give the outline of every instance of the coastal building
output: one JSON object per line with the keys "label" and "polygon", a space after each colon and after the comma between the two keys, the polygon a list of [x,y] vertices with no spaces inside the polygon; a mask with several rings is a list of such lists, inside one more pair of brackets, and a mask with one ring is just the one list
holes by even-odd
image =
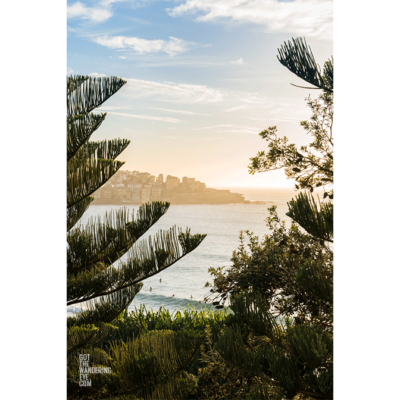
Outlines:
{"label": "coastal building", "polygon": [[202,182],[199,181],[195,181],[195,189],[198,190],[204,190],[206,188],[206,184]]}
{"label": "coastal building", "polygon": [[141,189],[133,189],[132,196],[132,202],[135,203],[141,203]]}
{"label": "coastal building", "polygon": [[114,186],[113,184],[107,183],[101,188],[100,197],[102,199],[108,200],[112,199],[114,192],[113,190]]}
{"label": "coastal building", "polygon": [[180,179],[176,177],[169,175],[168,175],[165,182],[166,190],[170,190],[177,187],[179,185],[180,181]]}
{"label": "coastal building", "polygon": [[131,190],[123,184],[121,183],[120,183],[116,185],[114,191],[115,197],[116,197],[121,200],[130,200],[131,198]]}
{"label": "coastal building", "polygon": [[187,186],[185,185],[189,186],[193,185],[195,181],[195,178],[193,178],[183,177],[182,180],[182,185]]}
{"label": "coastal building", "polygon": [[142,190],[141,197],[141,203],[145,203],[150,202],[151,198],[151,185],[150,187],[146,187],[149,185],[145,185]]}
{"label": "coastal building", "polygon": [[150,173],[145,172],[143,173],[139,173],[137,176],[138,178],[141,183],[146,183],[148,179],[151,175]]}
{"label": "coastal building", "polygon": [[126,180],[128,177],[127,171],[122,171],[119,175],[118,177],[120,181],[121,180],[122,182],[122,180]]}
{"label": "coastal building", "polygon": [[149,173],[136,171],[118,171],[105,185],[93,194],[95,204],[117,204],[122,203],[141,204],[153,201],[166,201],[176,204],[218,204],[241,203],[247,203],[242,194],[232,193],[228,190],[219,190],[206,187],[205,183],[196,180],[195,178],[183,177],[181,182],[179,178],[174,176],[168,175],[165,180],[163,174],[159,174],[157,178]]}
{"label": "coastal building", "polygon": [[151,190],[151,200],[153,201],[157,201],[161,200],[162,188],[162,186],[160,185],[154,184]]}

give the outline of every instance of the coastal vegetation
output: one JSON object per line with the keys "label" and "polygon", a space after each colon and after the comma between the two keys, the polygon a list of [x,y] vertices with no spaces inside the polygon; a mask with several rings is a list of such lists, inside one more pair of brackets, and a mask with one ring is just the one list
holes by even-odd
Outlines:
{"label": "coastal vegetation", "polygon": [[[104,78],[93,78],[86,76],[69,76],[67,80],[67,306],[79,305],[80,313],[67,319],[67,397],[73,399],[99,399],[125,395],[143,398],[180,398],[189,390],[195,377],[183,371],[204,340],[204,333],[193,330],[158,330],[127,338],[123,343],[110,343],[106,351],[98,346],[118,329],[113,322],[130,304],[143,285],[142,281],[166,269],[192,251],[202,242],[206,235],[198,234],[192,235],[189,229],[183,231],[174,227],[167,231],[161,231],[144,241],[137,240],[167,212],[170,203],[159,201],[143,204],[135,215],[129,215],[126,209],[109,212],[104,219],[90,220],[85,227],[77,223],[93,201],[92,194],[109,180],[124,164],[116,159],[129,144],[128,140],[118,139],[93,142],[88,140],[105,119],[106,113],[97,114],[92,112],[125,85],[126,81],[116,77]],[[129,257],[123,262],[119,259],[127,252]]]}
{"label": "coastal vegetation", "polygon": [[[276,207],[271,207],[266,222],[269,233],[260,238],[247,231],[240,234],[241,245],[233,253],[231,267],[209,269],[213,279],[207,299],[209,309],[195,310],[190,308],[172,313],[165,309],[149,310],[142,306],[128,313],[127,306],[141,287],[141,281],[171,265],[200,244],[205,235],[164,233],[140,247],[135,244],[138,238],[167,211],[169,203],[160,201],[142,205],[136,219],[129,220],[124,210],[115,213],[98,222],[91,221],[86,228],[72,228],[87,208],[93,191],[87,190],[84,182],[95,169],[85,166],[105,162],[100,144],[87,144],[77,153],[76,164],[68,167],[69,174],[78,173],[84,165],[85,175],[70,182],[80,182],[84,189],[72,190],[75,185],[68,186],[71,193],[84,193],[82,199],[70,206],[68,230],[68,293],[70,305],[93,299],[98,299],[76,316],[68,319],[68,398],[85,399],[191,399],[195,400],[262,399],[333,399],[333,115],[333,59],[326,61],[322,73],[310,50],[302,39],[294,39],[280,48],[278,60],[293,73],[323,92],[315,99],[305,99],[311,111],[311,119],[300,123],[312,140],[309,145],[298,148],[285,137],[279,139],[274,125],[259,134],[268,143],[268,150],[260,152],[250,160],[249,173],[283,169],[289,178],[294,178],[299,194],[288,203],[288,215],[292,220],[289,227],[277,216]],[[91,365],[110,369],[110,373],[92,375],[90,387],[79,387],[79,354],[90,354]],[[96,85],[109,85],[113,78],[104,81],[83,77],[72,77],[69,84],[73,91],[83,85],[83,93],[94,93]],[[106,181],[113,175],[115,158],[127,144],[121,141],[116,152],[106,154],[113,174],[105,172]],[[112,265],[133,245],[128,261],[116,268]],[[91,109],[83,108],[81,118],[86,119]],[[320,200],[313,191],[318,188],[324,189]],[[90,135],[81,133],[86,139],[74,140],[78,143],[86,143]],[[75,122],[75,114],[69,114],[70,126]],[[100,186],[104,184],[104,179],[96,178]],[[81,96],[80,88],[75,96]]]}
{"label": "coastal vegetation", "polygon": [[[278,60],[298,76],[322,91],[316,100],[305,99],[312,112],[311,120],[300,123],[313,140],[310,144],[299,149],[286,138],[277,138],[275,125],[260,133],[261,137],[267,141],[269,150],[260,152],[252,159],[249,167],[250,173],[262,172],[283,168],[287,176],[295,179],[297,189],[305,189],[288,203],[289,209],[288,215],[292,220],[289,228],[278,218],[275,207],[270,208],[270,214],[266,224],[272,232],[260,240],[247,230],[247,244],[241,234],[241,245],[232,258],[233,266],[225,270],[221,268],[209,270],[214,277],[210,299],[215,304],[229,303],[238,321],[237,325],[226,328],[213,347],[226,363],[240,370],[244,379],[251,382],[257,394],[250,398],[281,399],[303,398],[312,399],[333,399],[333,393],[333,149],[332,125],[333,121],[333,60],[326,61],[322,76],[310,49],[302,39],[295,39],[280,48]],[[316,200],[311,193],[318,187],[323,187],[323,201]]]}

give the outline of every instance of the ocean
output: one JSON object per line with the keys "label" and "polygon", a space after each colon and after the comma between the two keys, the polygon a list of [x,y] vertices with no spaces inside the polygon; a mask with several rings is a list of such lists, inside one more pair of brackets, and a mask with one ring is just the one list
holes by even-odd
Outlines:
{"label": "ocean", "polygon": [[[191,228],[191,233],[206,233],[207,237],[196,249],[169,268],[144,281],[144,285],[127,310],[131,310],[143,304],[149,309],[158,309],[162,306],[173,312],[181,307],[185,309],[189,305],[198,309],[204,307],[203,299],[209,292],[209,288],[205,287],[206,282],[212,283],[212,277],[208,272],[209,267],[229,267],[231,263],[232,252],[239,247],[239,232],[248,230],[261,237],[269,232],[265,222],[268,215],[268,208],[276,204],[278,216],[289,223],[290,219],[285,215],[288,210],[287,202],[295,196],[296,192],[292,189],[248,188],[224,188],[234,192],[243,194],[246,200],[268,202],[264,204],[188,205],[171,205],[167,213],[139,240],[144,240],[161,229],[165,230],[175,225],[184,229]],[[104,215],[106,211],[122,208],[118,205],[91,205],[78,223],[85,225],[89,218]],[[78,306],[66,308],[68,313],[80,310]],[[140,206],[126,206],[129,210],[136,209]]]}

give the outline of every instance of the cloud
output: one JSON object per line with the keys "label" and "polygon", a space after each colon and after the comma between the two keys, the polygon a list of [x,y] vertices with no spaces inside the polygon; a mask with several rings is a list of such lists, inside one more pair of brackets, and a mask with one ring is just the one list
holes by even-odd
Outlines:
{"label": "cloud", "polygon": [[103,111],[110,110],[108,111],[123,110],[129,110],[132,108],[128,106],[110,106],[102,104],[98,109],[99,110]]}
{"label": "cloud", "polygon": [[226,140],[226,137],[218,137],[212,136],[214,137],[206,138],[196,138],[196,140],[201,141],[209,141],[222,140]]}
{"label": "cloud", "polygon": [[117,57],[121,59],[126,59],[126,57],[122,56]]}
{"label": "cloud", "polygon": [[126,0],[101,0],[100,3],[101,4],[105,6],[107,6],[114,3],[123,2],[128,1]]}
{"label": "cloud", "polygon": [[88,75],[90,76],[97,77],[104,77],[108,76],[106,74],[102,74],[95,72],[92,73]]}
{"label": "cloud", "polygon": [[218,133],[239,133],[254,134],[258,134],[261,130],[258,128],[248,126],[231,124],[221,124],[219,125],[211,126],[193,129],[193,130],[197,131],[202,130],[215,130],[217,134]]}
{"label": "cloud", "polygon": [[139,54],[164,52],[172,56],[187,50],[188,46],[193,43],[184,41],[183,39],[172,37],[167,41],[159,39],[157,40],[149,40],[135,37],[115,36],[105,35],[92,38],[94,42],[106,47],[113,49],[119,49],[132,50]]}
{"label": "cloud", "polygon": [[100,110],[94,110],[97,112],[101,111],[105,111],[109,114],[114,115],[128,117],[132,118],[149,120],[167,122],[173,123],[177,123],[184,122],[184,121],[178,119],[165,117],[160,117],[144,115],[140,115],[124,113],[111,111],[107,111],[107,108],[103,108]]}
{"label": "cloud", "polygon": [[244,117],[251,120],[258,121],[267,122],[268,120],[264,118],[252,117]]}
{"label": "cloud", "polygon": [[107,21],[113,15],[111,11],[107,8],[103,7],[88,7],[83,4],[79,2],[77,2],[72,5],[67,7],[67,18],[79,18],[91,21],[89,22],[99,23]]}
{"label": "cloud", "polygon": [[225,96],[220,90],[201,85],[187,84],[178,84],[171,82],[157,82],[134,79],[127,79],[127,83],[124,95],[131,97],[153,97],[160,101],[165,101],[179,103],[211,103],[223,101]]}
{"label": "cloud", "polygon": [[112,4],[117,3],[125,2],[129,1],[130,5],[135,8],[143,7],[144,6],[149,3],[150,3],[155,0],[100,0],[100,4],[105,5],[103,6],[108,6]]}
{"label": "cloud", "polygon": [[[133,78],[125,78],[127,82],[119,96],[125,98],[124,102],[130,99],[142,99],[141,104],[149,104],[150,109],[179,114],[209,116],[210,111],[208,110],[204,113],[183,110],[178,108],[189,108],[189,105],[201,104],[210,105],[214,105],[211,114],[215,114],[214,106],[224,107],[224,111],[229,113],[241,111],[260,109],[268,109],[268,115],[275,114],[281,111],[289,108],[292,110],[300,109],[303,114],[305,106],[302,101],[296,102],[289,102],[284,99],[272,99],[267,96],[262,96],[257,93],[241,92],[220,89],[202,85],[177,83],[173,82],[159,82],[135,79]],[[185,105],[174,109],[172,103]],[[153,104],[145,103],[144,99],[150,99]],[[159,102],[169,103],[164,106]]]}
{"label": "cloud", "polygon": [[234,112],[246,110],[263,109],[269,109],[269,112],[273,112],[275,113],[281,110],[286,109],[289,107],[302,107],[303,103],[297,104],[291,104],[286,101],[282,100],[274,100],[269,97],[265,96],[261,96],[257,93],[234,93],[229,97],[234,97],[243,104],[234,106],[224,110],[226,112]]}
{"label": "cloud", "polygon": [[304,120],[304,117],[303,119],[301,118],[277,118],[272,116],[272,117],[269,118],[269,120],[284,121],[294,122],[298,123],[300,121]]}
{"label": "cloud", "polygon": [[225,20],[239,22],[248,22],[265,26],[269,32],[282,32],[295,34],[299,36],[312,37],[318,37],[322,39],[332,40],[333,20],[333,5],[332,0],[296,0],[287,2],[283,2],[276,0],[185,0],[184,3],[166,10],[171,17],[177,17],[186,14],[199,14],[196,19],[198,21],[208,22]]}
{"label": "cloud", "polygon": [[70,75],[74,73],[73,69],[69,67],[67,69],[67,74]]}
{"label": "cloud", "polygon": [[187,111],[178,110],[174,110],[161,108],[155,108],[155,107],[152,109],[158,110],[175,113],[177,113],[189,115],[197,115],[204,116],[208,116],[211,114],[204,114]]}
{"label": "cloud", "polygon": [[67,7],[67,18],[78,18],[88,20],[94,23],[101,23],[106,21],[113,16],[112,4],[117,3],[125,2],[129,1],[131,7],[136,8],[143,7],[147,5],[154,0],[99,0],[97,7],[88,7],[80,2],[79,1],[70,6]]}
{"label": "cloud", "polygon": [[230,61],[231,64],[236,65],[243,65],[243,58],[241,58],[239,59],[234,61]]}
{"label": "cloud", "polygon": [[273,101],[272,101],[268,98],[262,97],[258,97],[255,95],[248,94],[246,98],[246,95],[239,100],[244,103],[246,103],[238,106],[235,106],[225,110],[225,112],[234,112],[242,110],[252,109],[259,108],[269,108],[277,105],[277,103]]}
{"label": "cloud", "polygon": [[231,133],[248,134],[258,134],[260,131],[260,129],[254,128],[240,128],[238,129],[231,129],[221,130],[217,130],[216,133]]}

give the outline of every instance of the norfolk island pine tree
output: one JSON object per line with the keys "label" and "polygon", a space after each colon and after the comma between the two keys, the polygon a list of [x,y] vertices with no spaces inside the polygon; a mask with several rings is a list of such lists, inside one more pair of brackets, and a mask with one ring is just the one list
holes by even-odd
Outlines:
{"label": "norfolk island pine tree", "polygon": [[[125,138],[101,141],[89,141],[90,137],[100,126],[107,114],[92,112],[125,85],[126,81],[118,77],[96,78],[85,76],[69,76],[67,80],[67,306],[80,305],[81,313],[67,319],[67,398],[97,399],[104,398],[156,398],[177,399],[182,397],[194,386],[194,377],[182,371],[199,348],[205,336],[192,332],[153,332],[122,344],[114,344],[107,352],[98,347],[99,343],[111,335],[115,328],[110,323],[127,308],[143,285],[142,281],[166,269],[196,248],[206,236],[199,234],[191,235],[189,228],[184,232],[174,227],[167,231],[161,231],[144,241],[137,240],[166,213],[169,207],[169,202],[154,202],[141,205],[136,214],[129,214],[125,208],[107,213],[104,218],[90,219],[85,227],[77,223],[88,208],[93,199],[91,195],[111,178],[122,166],[123,162],[115,160],[130,143]],[[111,373],[95,374],[90,375],[90,386],[80,386],[80,365],[79,354],[88,354],[91,366],[107,367]],[[126,261],[119,260],[125,254],[129,255]]]}

